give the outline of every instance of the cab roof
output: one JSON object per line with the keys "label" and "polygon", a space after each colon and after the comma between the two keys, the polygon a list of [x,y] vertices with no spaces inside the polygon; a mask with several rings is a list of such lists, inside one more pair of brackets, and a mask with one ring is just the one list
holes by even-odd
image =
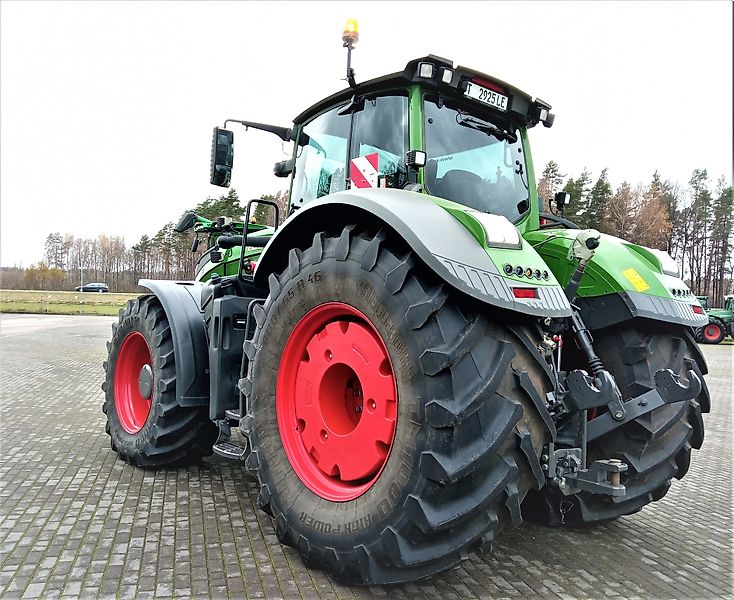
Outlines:
{"label": "cab roof", "polygon": [[[396,88],[404,88],[412,84],[421,84],[426,89],[454,98],[465,98],[465,92],[468,81],[476,83],[508,97],[508,109],[503,114],[511,116],[512,120],[528,127],[532,127],[541,121],[542,109],[547,116],[552,106],[538,99],[533,100],[530,95],[507,83],[484,73],[461,66],[454,66],[452,61],[435,55],[429,55],[409,61],[403,71],[393,73],[359,83],[353,88],[346,88],[319,101],[298,115],[294,120],[295,125],[301,124],[329,109],[347,102],[355,95],[360,96]],[[425,63],[433,65],[432,77],[420,77],[419,67]],[[445,70],[450,71],[450,81],[446,83],[442,79]],[[477,101],[478,106],[495,110]],[[545,121],[546,126],[551,126]]]}

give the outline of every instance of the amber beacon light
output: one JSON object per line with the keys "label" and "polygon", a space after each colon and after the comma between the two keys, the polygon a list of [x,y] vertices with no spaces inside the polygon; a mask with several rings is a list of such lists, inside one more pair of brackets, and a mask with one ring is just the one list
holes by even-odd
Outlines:
{"label": "amber beacon light", "polygon": [[345,45],[348,44],[354,44],[358,42],[359,38],[358,24],[356,19],[350,19],[346,22],[342,36],[342,39]]}

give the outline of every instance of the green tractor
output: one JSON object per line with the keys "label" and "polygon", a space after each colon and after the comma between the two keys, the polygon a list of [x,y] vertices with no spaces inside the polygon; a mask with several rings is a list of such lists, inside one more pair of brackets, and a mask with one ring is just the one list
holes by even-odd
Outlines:
{"label": "green tractor", "polygon": [[[245,222],[237,222],[229,217],[220,217],[213,221],[198,215],[192,211],[188,211],[183,214],[174,228],[174,232],[181,233],[194,229],[195,237],[190,251],[197,252],[202,236],[207,242],[207,249],[197,260],[194,279],[203,283],[213,278],[238,274],[240,267],[245,274],[253,274],[258,257],[274,232],[274,228],[261,224],[247,222],[248,244],[243,254],[241,250],[242,237],[244,230]],[[268,205],[273,203],[265,201]],[[239,264],[242,257],[242,265]]]}
{"label": "green tractor", "polygon": [[708,308],[708,296],[696,296],[706,311],[708,318],[708,322],[703,326],[696,329],[696,339],[700,342],[711,344],[717,344],[722,342],[728,334],[734,339],[734,295],[727,295],[724,299],[724,308]]}
{"label": "green tractor", "polygon": [[[489,551],[501,529],[530,520],[560,527],[593,524],[628,515],[665,495],[673,479],[683,477],[704,436],[702,414],[710,410],[706,363],[691,333],[707,319],[668,255],[575,226],[558,214],[541,214],[528,136],[530,127],[553,124],[551,106],[498,79],[433,55],[409,61],[403,70],[358,84],[348,65],[348,87],[305,110],[287,127],[236,121],[293,142],[293,157],[275,168],[290,181],[288,216],[271,231],[249,227],[253,202],[247,205],[245,223],[217,236],[194,281],[140,281],[151,292],[127,304],[114,328],[106,368],[104,411],[112,447],[127,463],[159,469],[185,464],[212,453],[241,462],[259,482],[258,506],[272,517],[278,540],[297,549],[307,566],[321,568],[343,583],[384,584],[417,580],[454,567],[472,552]],[[227,187],[233,163],[233,132],[215,127],[211,182]],[[356,32],[347,30],[343,41],[350,51]],[[568,198],[560,193],[554,201],[559,213]],[[178,229],[197,225],[191,216]]]}

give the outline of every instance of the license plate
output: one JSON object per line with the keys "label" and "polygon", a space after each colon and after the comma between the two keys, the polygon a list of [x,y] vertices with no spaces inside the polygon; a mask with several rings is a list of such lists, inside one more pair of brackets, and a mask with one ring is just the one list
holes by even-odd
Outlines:
{"label": "license plate", "polygon": [[508,97],[474,83],[468,81],[465,95],[498,109],[503,111],[507,111],[508,101]]}

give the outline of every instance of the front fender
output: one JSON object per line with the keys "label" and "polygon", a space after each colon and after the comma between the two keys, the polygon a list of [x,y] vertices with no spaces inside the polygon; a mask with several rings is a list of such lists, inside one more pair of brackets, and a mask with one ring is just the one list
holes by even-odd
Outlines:
{"label": "front fender", "polygon": [[[631,318],[641,317],[694,327],[703,326],[708,321],[699,302],[685,283],[678,277],[665,274],[659,262],[647,248],[630,243],[613,236],[602,234],[599,246],[586,268],[578,290],[578,303],[585,323],[592,329],[597,329],[615,324]],[[524,238],[534,246],[563,285],[568,282],[575,268],[575,262],[568,259],[569,249],[579,230],[548,229],[525,233]]]}
{"label": "front fender", "polygon": [[152,280],[144,279],[139,281],[139,285],[150,289],[159,300],[167,316],[173,341],[176,373],[176,397],[179,406],[207,406],[209,401],[209,369],[208,346],[203,312],[200,307],[202,283],[164,280]]}
{"label": "front fender", "polygon": [[[569,316],[570,307],[561,288],[552,275],[548,281],[505,276],[499,268],[504,264],[519,265],[532,271],[545,269],[546,265],[529,244],[523,244],[521,249],[483,247],[470,230],[455,217],[424,194],[394,189],[361,189],[337,193],[309,203],[289,217],[266,246],[255,271],[255,283],[265,288],[269,274],[281,272],[286,266],[288,251],[294,247],[305,248],[311,243],[314,233],[322,231],[338,234],[343,226],[351,223],[377,229],[386,227],[407,243],[424,264],[449,285],[487,304],[530,315],[546,317]],[[514,286],[538,288],[538,298],[516,299],[512,291]]]}

